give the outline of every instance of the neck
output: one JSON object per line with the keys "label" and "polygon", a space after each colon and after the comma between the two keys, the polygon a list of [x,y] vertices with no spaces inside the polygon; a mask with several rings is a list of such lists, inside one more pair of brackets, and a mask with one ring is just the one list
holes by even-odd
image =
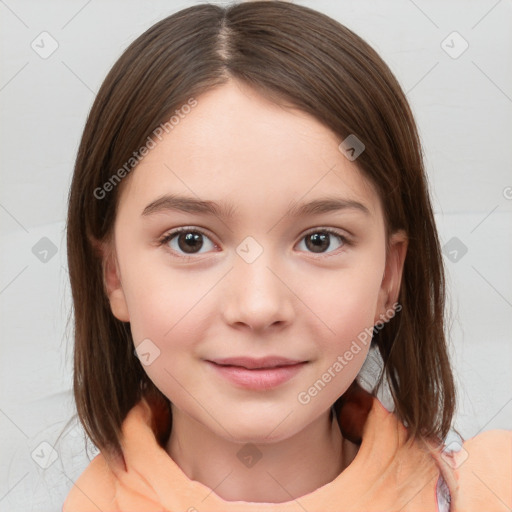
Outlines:
{"label": "neck", "polygon": [[168,453],[189,479],[197,481],[211,489],[220,497],[227,501],[235,501],[281,503],[305,495],[334,480],[354,458],[357,448],[344,440],[336,418],[332,417],[329,410],[301,431],[289,438],[278,442],[254,444],[234,442],[218,436],[185,413],[179,410],[173,404],[172,408],[173,420],[172,431],[166,446]]}

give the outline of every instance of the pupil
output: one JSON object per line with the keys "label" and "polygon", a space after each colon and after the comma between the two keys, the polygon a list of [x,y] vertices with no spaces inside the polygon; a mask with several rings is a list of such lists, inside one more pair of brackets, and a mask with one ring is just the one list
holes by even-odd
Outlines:
{"label": "pupil", "polygon": [[314,243],[310,248],[308,243],[308,249],[312,249],[314,253],[315,252],[321,252],[322,249],[327,249],[330,244],[329,239],[329,235],[326,233],[315,233],[308,236],[306,241],[311,241]]}
{"label": "pupil", "polygon": [[[202,247],[201,234],[197,233],[188,233],[186,234],[181,234],[178,238],[178,242],[180,249],[184,251],[184,252],[193,253],[195,249],[199,249]],[[180,243],[183,241],[185,243]]]}

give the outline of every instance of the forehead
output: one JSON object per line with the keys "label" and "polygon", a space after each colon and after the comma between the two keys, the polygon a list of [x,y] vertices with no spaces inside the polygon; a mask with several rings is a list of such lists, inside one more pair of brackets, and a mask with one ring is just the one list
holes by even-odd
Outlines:
{"label": "forehead", "polygon": [[338,149],[341,139],[316,119],[297,109],[283,107],[268,100],[249,87],[233,80],[196,98],[197,104],[174,120],[180,120],[155,145],[132,172],[124,184],[122,196],[142,212],[148,202],[166,193],[181,193],[203,199],[231,198],[229,202],[241,208],[252,205],[259,207],[282,204],[286,206],[296,202],[305,202],[316,197],[335,194],[348,200],[364,202],[374,216],[380,216],[380,202],[373,186],[363,175],[355,163],[348,160]]}

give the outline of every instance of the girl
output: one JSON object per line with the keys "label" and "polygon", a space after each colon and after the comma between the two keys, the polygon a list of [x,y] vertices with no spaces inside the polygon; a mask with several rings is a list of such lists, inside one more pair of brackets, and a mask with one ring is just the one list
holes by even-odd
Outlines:
{"label": "girl", "polygon": [[[279,1],[258,1],[222,7],[204,4],[185,9],[155,24],[130,45],[109,73],[90,112],[79,150],[69,198],[68,255],[75,316],[74,394],[80,421],[100,452],[70,489],[63,511],[204,511],[509,510],[512,505],[512,431],[489,431],[460,444],[445,446],[455,408],[454,386],[444,334],[444,272],[416,127],[404,94],[388,67],[364,41],[341,24],[311,9]],[[368,384],[376,353],[383,361]]]}

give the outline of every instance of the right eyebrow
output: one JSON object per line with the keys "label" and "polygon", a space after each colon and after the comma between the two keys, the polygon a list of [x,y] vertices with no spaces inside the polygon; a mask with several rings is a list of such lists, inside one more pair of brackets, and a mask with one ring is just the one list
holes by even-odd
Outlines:
{"label": "right eyebrow", "polygon": [[143,217],[172,210],[188,213],[203,214],[208,214],[223,218],[228,218],[233,217],[236,209],[232,203],[217,203],[213,201],[201,200],[192,197],[173,195],[165,195],[149,203],[142,212]]}

